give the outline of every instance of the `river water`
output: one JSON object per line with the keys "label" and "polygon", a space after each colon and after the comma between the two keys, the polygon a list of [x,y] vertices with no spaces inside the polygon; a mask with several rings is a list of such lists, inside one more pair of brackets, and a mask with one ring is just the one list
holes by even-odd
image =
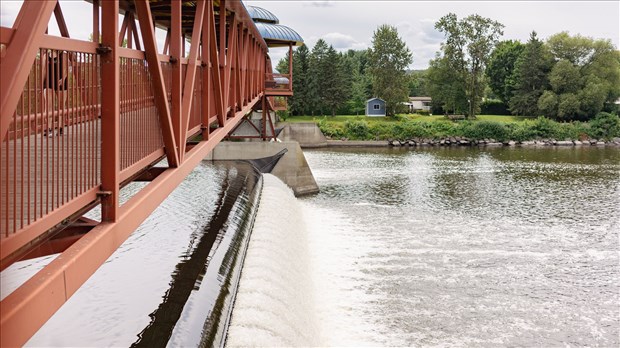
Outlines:
{"label": "river water", "polygon": [[[33,346],[210,346],[227,337],[227,346],[554,346],[620,347],[620,149],[588,148],[503,148],[355,149],[306,151],[307,158],[322,193],[298,200],[278,178],[266,174],[262,180],[252,171],[236,166],[202,163],[27,344]],[[2,273],[2,297],[56,256],[18,263]],[[139,184],[122,190],[125,199],[141,188]],[[247,249],[247,230],[256,216]]]}
{"label": "river water", "polygon": [[453,346],[620,346],[620,151],[615,148],[587,148],[504,148],[481,150],[475,148],[334,150],[306,151],[306,156],[322,192],[302,201],[313,257],[317,309],[326,345]]}

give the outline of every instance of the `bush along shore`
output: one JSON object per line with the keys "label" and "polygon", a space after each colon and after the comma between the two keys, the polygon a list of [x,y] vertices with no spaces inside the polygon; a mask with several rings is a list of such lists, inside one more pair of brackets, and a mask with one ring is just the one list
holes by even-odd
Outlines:
{"label": "bush along shore", "polygon": [[383,141],[392,146],[417,146],[422,145],[455,146],[462,146],[485,145],[489,146],[512,145],[550,145],[563,146],[586,145],[620,145],[620,119],[617,115],[601,112],[590,122],[579,122],[561,123],[542,117],[535,119],[516,122],[478,121],[413,121],[403,120],[399,122],[375,122],[369,123],[362,119],[355,119],[338,123],[323,119],[317,123],[326,138],[334,140]]}

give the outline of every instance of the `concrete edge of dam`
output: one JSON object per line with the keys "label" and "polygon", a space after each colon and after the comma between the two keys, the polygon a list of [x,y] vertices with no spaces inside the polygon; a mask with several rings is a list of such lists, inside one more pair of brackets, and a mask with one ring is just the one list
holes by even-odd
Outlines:
{"label": "concrete edge of dam", "polygon": [[271,173],[277,177],[290,187],[297,197],[312,194],[318,193],[319,189],[299,143],[295,141],[285,141],[281,142],[222,142],[216,146],[212,152],[204,160],[251,160],[271,156],[286,148],[288,151],[280,160]]}

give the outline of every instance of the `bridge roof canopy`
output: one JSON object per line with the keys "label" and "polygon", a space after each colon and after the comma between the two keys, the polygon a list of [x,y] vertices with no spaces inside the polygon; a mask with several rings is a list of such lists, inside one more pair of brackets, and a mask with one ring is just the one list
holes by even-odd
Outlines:
{"label": "bridge roof canopy", "polygon": [[275,24],[279,24],[279,19],[271,12],[263,8],[255,6],[245,6],[250,16],[255,22],[259,22]]}
{"label": "bridge roof canopy", "polygon": [[261,22],[256,22],[255,24],[259,32],[269,47],[287,47],[290,43],[294,46],[301,46],[303,43],[303,38],[294,30],[286,26],[278,24],[265,23]]}

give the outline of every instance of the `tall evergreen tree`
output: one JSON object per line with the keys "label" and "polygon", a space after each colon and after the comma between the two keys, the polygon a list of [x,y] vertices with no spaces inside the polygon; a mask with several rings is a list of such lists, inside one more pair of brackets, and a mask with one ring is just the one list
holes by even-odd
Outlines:
{"label": "tall evergreen tree", "polygon": [[290,98],[290,108],[292,113],[298,115],[302,115],[307,113],[309,108],[308,107],[309,100],[308,99],[308,86],[309,52],[307,46],[304,44],[293,52],[293,88],[294,94],[292,98]]}
{"label": "tall evergreen tree", "polygon": [[324,83],[325,88],[319,92],[321,95],[326,107],[331,111],[332,116],[335,116],[336,110],[346,103],[350,90],[349,79],[345,74],[345,67],[342,57],[335,50],[332,46],[329,46],[323,67],[326,70],[321,74],[325,80]]}
{"label": "tall evergreen tree", "polygon": [[344,71],[347,78],[348,90],[349,88],[348,99],[346,103],[346,108],[347,114],[354,114],[358,115],[364,111],[365,107],[365,102],[369,96],[366,91],[366,86],[368,83],[368,77],[364,74],[365,56],[365,51],[348,50],[343,56]]}
{"label": "tall evergreen tree", "polygon": [[[308,82],[309,68],[309,52],[307,46],[304,44],[293,51],[293,96],[288,98],[288,108],[290,113],[294,115],[303,115],[307,113],[309,108],[308,106],[309,102],[308,98],[309,88]],[[278,62],[277,69],[281,72],[288,71],[288,54]]]}
{"label": "tall evergreen tree", "polygon": [[412,54],[404,42],[399,36],[396,28],[389,25],[380,25],[374,33],[372,42],[372,46],[368,51],[368,61],[370,75],[372,76],[373,90],[374,95],[386,101],[386,110],[389,115],[394,115],[401,103],[407,100],[408,94],[408,80],[406,74],[406,69],[412,62]]}
{"label": "tall evergreen tree", "polygon": [[327,106],[325,99],[325,92],[328,86],[329,80],[328,75],[331,73],[326,66],[329,47],[323,39],[319,39],[313,48],[310,55],[309,66],[308,85],[309,83],[308,97],[311,102],[309,108],[313,115],[317,112],[322,115]]}
{"label": "tall evergreen tree", "polygon": [[553,65],[553,58],[543,42],[538,39],[536,32],[532,32],[528,41],[521,55],[517,60],[515,64],[513,96],[509,99],[509,104],[511,112],[516,115],[525,115],[534,116],[539,115],[538,100],[549,86],[548,75]]}

